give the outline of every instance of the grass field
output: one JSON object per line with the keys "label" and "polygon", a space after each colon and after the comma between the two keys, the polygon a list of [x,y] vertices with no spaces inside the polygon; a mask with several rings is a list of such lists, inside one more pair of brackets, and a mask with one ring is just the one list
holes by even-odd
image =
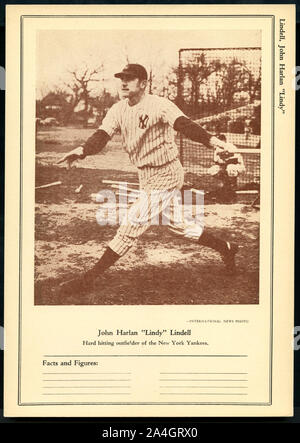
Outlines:
{"label": "grass field", "polygon": [[[234,240],[241,246],[237,258],[238,273],[234,276],[226,275],[222,262],[216,252],[173,235],[163,226],[153,226],[140,238],[138,246],[123,257],[103,275],[94,291],[88,294],[75,294],[65,299],[60,299],[57,288],[60,283],[89,268],[97,261],[109,240],[113,237],[116,230],[115,226],[99,226],[96,221],[97,203],[92,202],[90,195],[106,187],[102,183],[102,179],[136,181],[137,176],[135,167],[129,163],[127,155],[121,148],[120,138],[116,137],[108,144],[103,153],[87,158],[69,171],[62,165],[54,165],[62,154],[84,142],[93,131],[92,129],[52,128],[51,130],[42,130],[37,134],[36,153],[36,186],[58,181],[63,182],[60,186],[36,190],[35,263],[35,305],[58,305],[62,304],[83,305],[94,304],[98,305],[183,304],[258,304],[259,264],[258,238],[259,234],[259,211],[246,204],[208,204],[205,208],[205,225],[207,230],[227,240]],[[84,185],[81,192],[76,195],[75,190],[80,184]]]}

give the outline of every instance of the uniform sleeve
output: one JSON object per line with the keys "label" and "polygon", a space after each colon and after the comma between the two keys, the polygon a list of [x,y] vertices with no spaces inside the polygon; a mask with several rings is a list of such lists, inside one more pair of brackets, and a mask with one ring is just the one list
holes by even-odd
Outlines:
{"label": "uniform sleeve", "polygon": [[112,137],[114,133],[118,131],[120,128],[120,126],[118,118],[118,104],[114,104],[108,111],[102,122],[101,127],[100,125],[99,129],[104,131],[111,137]]}
{"label": "uniform sleeve", "polygon": [[182,117],[177,118],[174,125],[174,129],[184,135],[191,140],[196,142],[201,143],[207,146],[211,146],[212,134],[209,133],[198,124],[194,122],[185,116],[180,116]]}
{"label": "uniform sleeve", "polygon": [[81,158],[85,158],[88,155],[93,155],[99,152],[104,148],[110,137],[109,136],[106,132],[100,129],[98,129],[85,143],[83,147],[83,154]]}
{"label": "uniform sleeve", "polygon": [[175,121],[180,117],[186,117],[185,115],[174,103],[167,99],[163,98],[161,98],[160,103],[161,118],[165,123],[169,123],[169,124],[173,129]]}

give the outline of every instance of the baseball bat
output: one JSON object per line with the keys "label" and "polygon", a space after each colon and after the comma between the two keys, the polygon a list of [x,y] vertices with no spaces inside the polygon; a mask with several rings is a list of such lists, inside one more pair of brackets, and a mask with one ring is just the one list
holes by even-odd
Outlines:
{"label": "baseball bat", "polygon": [[102,180],[102,183],[109,184],[121,184],[125,185],[126,184],[135,186],[139,186],[139,183],[133,182],[120,181],[108,180]]}
{"label": "baseball bat", "polygon": [[46,188],[58,185],[60,185],[63,183],[60,181],[55,181],[57,182],[48,183],[50,184],[43,185],[36,187],[35,188],[35,189],[39,189]]}

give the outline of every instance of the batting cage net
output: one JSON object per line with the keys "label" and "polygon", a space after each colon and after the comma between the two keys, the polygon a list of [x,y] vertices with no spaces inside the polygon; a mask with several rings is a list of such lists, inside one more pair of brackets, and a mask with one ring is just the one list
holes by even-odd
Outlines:
{"label": "batting cage net", "polygon": [[[259,189],[260,179],[260,149],[261,121],[261,48],[242,48],[202,49],[180,49],[179,54],[179,64],[177,76],[177,105],[182,109],[184,113],[203,126],[206,130],[227,142],[233,143],[238,149],[237,157],[241,157],[236,161],[243,164],[242,171],[237,173],[236,177],[231,177],[231,188],[236,190]],[[180,150],[180,158],[185,170],[186,182],[198,188],[210,191],[219,186],[227,173],[225,164],[220,163],[213,150],[193,142],[180,135],[178,139]]]}

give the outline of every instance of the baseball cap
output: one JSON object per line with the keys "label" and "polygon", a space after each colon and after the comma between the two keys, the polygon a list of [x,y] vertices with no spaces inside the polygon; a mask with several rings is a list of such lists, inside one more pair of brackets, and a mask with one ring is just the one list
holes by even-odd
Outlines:
{"label": "baseball cap", "polygon": [[147,80],[147,72],[145,68],[141,65],[137,64],[129,64],[125,66],[121,72],[115,74],[114,76],[118,78],[129,77],[138,78],[141,80]]}

